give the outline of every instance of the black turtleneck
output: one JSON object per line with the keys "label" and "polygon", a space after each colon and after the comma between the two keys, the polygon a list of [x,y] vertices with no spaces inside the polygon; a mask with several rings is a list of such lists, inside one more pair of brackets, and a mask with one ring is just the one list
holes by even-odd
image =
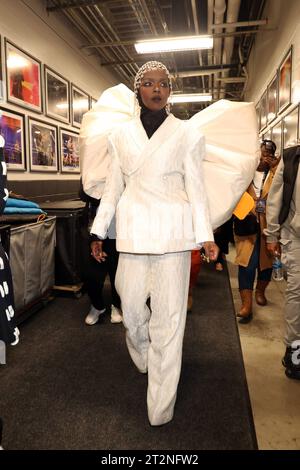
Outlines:
{"label": "black turtleneck", "polygon": [[146,107],[145,107],[143,103],[141,103],[141,112],[140,117],[141,121],[149,139],[152,137],[152,136],[168,116],[166,112],[165,108],[162,109],[158,111],[152,111]]}

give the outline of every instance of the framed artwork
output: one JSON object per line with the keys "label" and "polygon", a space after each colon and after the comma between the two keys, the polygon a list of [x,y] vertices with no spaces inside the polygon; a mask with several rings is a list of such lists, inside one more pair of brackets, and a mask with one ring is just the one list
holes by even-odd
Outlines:
{"label": "framed artwork", "polygon": [[289,114],[284,117],[283,122],[283,149],[297,145],[298,141],[298,128],[299,110],[299,106],[297,105]]}
{"label": "framed artwork", "polygon": [[291,90],[292,58],[292,46],[279,67],[278,77],[279,83],[279,96],[278,101],[279,113],[283,111],[291,102]]}
{"label": "framed artwork", "polygon": [[270,128],[265,134],[264,132],[263,139],[272,140],[272,131]]}
{"label": "framed artwork", "polygon": [[277,72],[276,74],[273,78],[268,87],[268,105],[267,122],[269,123],[277,116],[277,112],[278,106],[277,107],[278,89],[278,77]]}
{"label": "framed artwork", "polygon": [[60,167],[62,172],[73,173],[80,173],[79,147],[79,134],[70,131],[65,129],[60,129]]}
{"label": "framed artwork", "polygon": [[91,97],[90,98],[90,109],[94,108],[93,107],[97,102],[97,100]]}
{"label": "framed artwork", "polygon": [[276,145],[276,155],[281,155],[282,153],[282,121],[281,121],[275,125],[272,129],[272,140]]}
{"label": "framed artwork", "polygon": [[69,90],[69,82],[60,75],[49,68],[50,67],[45,66],[45,111],[46,115],[55,119],[68,123],[70,122]]}
{"label": "framed artwork", "polygon": [[29,109],[41,113],[42,111],[41,73],[41,63],[36,59],[7,40],[5,40],[6,64],[6,78],[7,100],[12,103]]}
{"label": "framed artwork", "polygon": [[258,102],[255,108],[256,112],[257,120],[257,126],[258,132],[260,131],[261,127],[260,110],[260,102]]}
{"label": "framed artwork", "polygon": [[89,95],[84,92],[72,84],[72,125],[76,127],[80,127],[81,125],[82,120],[83,116],[89,109]]}
{"label": "framed artwork", "polygon": [[4,98],[4,90],[3,73],[3,69],[2,52],[2,40],[0,35],[0,100],[1,102]]}
{"label": "framed artwork", "polygon": [[266,127],[267,123],[268,104],[268,102],[267,89],[262,96],[260,102],[260,114],[261,128],[259,129],[263,129]]}
{"label": "framed artwork", "polygon": [[56,126],[29,118],[29,129],[30,167],[32,171],[37,171],[58,172],[57,144],[57,130]]}
{"label": "framed artwork", "polygon": [[25,147],[25,140],[24,115],[0,108],[0,135],[5,139],[4,156],[8,170],[26,170]]}

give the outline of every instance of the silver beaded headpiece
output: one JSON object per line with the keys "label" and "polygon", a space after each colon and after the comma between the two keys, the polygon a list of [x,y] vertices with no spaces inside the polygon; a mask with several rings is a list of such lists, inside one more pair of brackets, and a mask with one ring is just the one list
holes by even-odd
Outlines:
{"label": "silver beaded headpiece", "polygon": [[142,66],[141,66],[136,75],[134,81],[134,92],[137,96],[138,95],[138,91],[141,85],[141,81],[145,73],[152,70],[161,70],[165,71],[166,75],[167,75],[170,89],[170,91],[172,91],[172,87],[171,78],[169,71],[165,65],[160,62],[156,61],[148,61]]}

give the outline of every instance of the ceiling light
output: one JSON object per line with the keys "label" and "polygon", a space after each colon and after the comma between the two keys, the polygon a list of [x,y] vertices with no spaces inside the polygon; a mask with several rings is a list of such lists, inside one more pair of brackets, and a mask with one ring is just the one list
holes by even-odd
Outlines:
{"label": "ceiling light", "polygon": [[205,102],[212,101],[212,95],[204,94],[200,94],[194,93],[196,94],[184,94],[172,95],[169,100],[172,104],[190,102]]}
{"label": "ceiling light", "polygon": [[212,36],[205,35],[207,36],[189,36],[181,37],[156,39],[154,40],[139,41],[135,44],[135,48],[138,54],[148,53],[164,52],[175,51],[194,50],[205,49],[213,49],[213,40]]}

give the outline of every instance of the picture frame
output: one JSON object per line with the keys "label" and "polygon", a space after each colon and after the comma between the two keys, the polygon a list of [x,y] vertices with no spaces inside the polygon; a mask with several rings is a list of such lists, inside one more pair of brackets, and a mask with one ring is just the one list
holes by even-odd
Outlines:
{"label": "picture frame", "polygon": [[260,130],[264,129],[267,125],[267,120],[268,106],[268,102],[267,89],[263,94],[260,101],[260,122],[261,126]]}
{"label": "picture frame", "polygon": [[4,78],[3,72],[3,68],[2,51],[2,39],[0,35],[0,101],[3,101],[4,99],[4,81],[3,76]]}
{"label": "picture frame", "polygon": [[297,145],[299,140],[299,105],[296,106],[286,115],[283,120],[283,149],[289,148]]}
{"label": "picture frame", "polygon": [[270,128],[268,131],[264,133],[263,138],[263,139],[272,140],[272,131]]}
{"label": "picture frame", "polygon": [[255,107],[257,119],[257,126],[258,132],[260,131],[261,127],[261,122],[260,105],[260,100]]}
{"label": "picture frame", "polygon": [[6,85],[7,97],[7,101],[38,113],[42,113],[42,98],[41,75],[41,62],[5,38]]}
{"label": "picture frame", "polygon": [[268,124],[274,120],[276,118],[278,109],[278,74],[276,73],[275,75],[268,86],[268,99],[267,118],[267,122]]}
{"label": "picture frame", "polygon": [[284,58],[279,67],[278,72],[278,79],[279,83],[278,88],[278,113],[281,113],[285,109],[291,104],[291,95],[292,73],[292,47],[291,47]]}
{"label": "picture frame", "polygon": [[273,127],[272,128],[272,140],[276,145],[276,150],[275,154],[276,156],[280,156],[282,153],[282,141],[283,143],[282,134],[282,121],[280,121]]}
{"label": "picture frame", "polygon": [[92,109],[95,104],[96,104],[98,100],[97,100],[94,98],[90,97],[90,109]]}
{"label": "picture frame", "polygon": [[79,134],[66,129],[60,128],[59,132],[60,138],[59,137],[60,155],[60,167],[62,173],[80,173],[79,145]]}
{"label": "picture frame", "polygon": [[23,114],[0,107],[0,135],[5,139],[4,156],[8,170],[26,170],[26,155],[25,148],[26,150],[25,135],[25,118]]}
{"label": "picture frame", "polygon": [[53,70],[49,67],[45,65],[44,67],[45,89],[45,114],[50,117],[63,122],[69,124],[70,120],[70,98],[69,87],[70,89],[69,81]]}
{"label": "picture frame", "polygon": [[58,172],[57,136],[57,127],[49,123],[29,118],[28,122],[29,142],[29,158],[31,171],[48,172]]}
{"label": "picture frame", "polygon": [[71,88],[72,104],[72,126],[80,128],[83,116],[89,109],[89,95],[73,84],[72,84]]}

